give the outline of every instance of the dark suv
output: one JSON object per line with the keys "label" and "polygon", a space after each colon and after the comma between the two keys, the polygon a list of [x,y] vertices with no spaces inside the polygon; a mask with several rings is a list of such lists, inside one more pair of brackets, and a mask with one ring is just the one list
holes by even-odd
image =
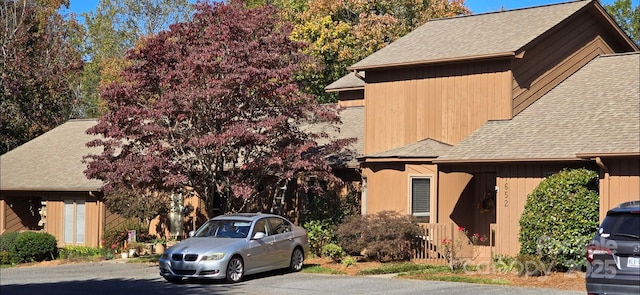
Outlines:
{"label": "dark suv", "polygon": [[595,236],[590,243],[587,249],[586,258],[589,263],[586,275],[586,289],[589,294],[640,294],[640,201],[633,201],[621,204],[617,207],[608,211]]}

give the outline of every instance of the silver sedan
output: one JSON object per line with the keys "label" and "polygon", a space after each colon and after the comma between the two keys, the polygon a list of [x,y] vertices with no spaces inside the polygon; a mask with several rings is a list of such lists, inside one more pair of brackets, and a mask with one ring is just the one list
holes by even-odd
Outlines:
{"label": "silver sedan", "polygon": [[293,271],[300,271],[303,266],[305,254],[308,249],[307,233],[303,228],[295,225],[288,220],[279,216],[270,214],[254,213],[250,214],[239,214],[218,216],[209,220],[196,231],[189,233],[191,237],[169,248],[161,257],[159,261],[160,275],[170,282],[178,282],[184,279],[226,279],[231,282],[238,282],[242,280],[243,276],[283,268],[289,268]]}

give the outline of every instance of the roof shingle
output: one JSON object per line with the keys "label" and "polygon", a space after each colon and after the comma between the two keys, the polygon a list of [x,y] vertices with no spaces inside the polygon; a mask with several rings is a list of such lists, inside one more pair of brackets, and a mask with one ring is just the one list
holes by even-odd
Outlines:
{"label": "roof shingle", "polygon": [[501,54],[512,54],[594,1],[575,1],[565,3],[541,6],[529,8],[457,17],[431,20],[396,41],[349,67],[353,70],[362,70],[370,68],[446,60]]}
{"label": "roof shingle", "polygon": [[87,165],[82,163],[83,157],[91,153],[99,153],[101,150],[87,148],[86,143],[96,138],[92,135],[86,134],[86,130],[96,124],[97,120],[71,120],[20,146],[0,156],[0,190],[52,191],[98,191],[102,186],[102,182],[95,179],[87,179],[83,172]]}
{"label": "roof shingle", "polygon": [[629,154],[640,153],[640,53],[632,53],[608,55],[598,57],[542,97],[511,120],[499,121],[489,121],[445,154],[436,161],[501,161],[557,159],[576,159],[576,154]]}

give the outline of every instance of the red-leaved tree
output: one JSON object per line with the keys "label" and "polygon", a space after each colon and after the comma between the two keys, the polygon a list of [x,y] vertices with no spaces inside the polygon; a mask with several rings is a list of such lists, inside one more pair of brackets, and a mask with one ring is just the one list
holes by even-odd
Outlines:
{"label": "red-leaved tree", "polygon": [[103,180],[106,197],[110,192],[122,188],[173,193],[192,194],[204,199],[211,208],[217,199],[227,206],[225,211],[236,211],[259,208],[254,204],[268,204],[280,188],[305,175],[311,175],[331,181],[340,182],[332,173],[326,157],[344,149],[351,139],[329,140],[324,133],[312,133],[304,131],[303,125],[339,122],[335,109],[317,104],[314,98],[302,93],[294,79],[308,57],[301,52],[302,44],[290,40],[291,25],[280,20],[274,7],[245,8],[242,3],[230,3],[198,3],[192,21],[172,25],[170,29],[140,42],[139,46],[129,51],[127,57],[131,63],[122,73],[122,79],[103,89],[102,93],[109,110],[89,132],[104,137],[88,144],[103,148],[103,153],[86,157],[88,168],[85,172],[88,177]]}

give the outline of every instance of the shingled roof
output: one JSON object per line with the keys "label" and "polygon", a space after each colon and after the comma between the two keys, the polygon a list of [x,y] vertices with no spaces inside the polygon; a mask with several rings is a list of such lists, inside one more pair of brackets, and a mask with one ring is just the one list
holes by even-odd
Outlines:
{"label": "shingled roof", "polygon": [[94,136],[86,134],[86,130],[96,124],[97,120],[71,120],[28,142],[0,156],[0,190],[51,191],[98,191],[102,185],[102,181],[87,179],[83,172],[87,166],[82,163],[83,157],[91,153],[99,153],[99,150],[86,147],[86,143],[94,139]]}
{"label": "shingled roof", "polygon": [[582,155],[605,155],[640,154],[640,52],[599,56],[512,119],[501,121],[489,121],[434,162],[486,162],[509,161],[575,160]]}
{"label": "shingled roof", "polygon": [[490,56],[514,56],[521,49],[563,21],[595,1],[576,1],[572,2],[505,11],[432,20],[428,22],[387,46],[349,67],[350,70],[363,70],[382,67],[397,66],[462,59],[471,59]]}
{"label": "shingled roof", "polygon": [[433,139],[427,138],[411,144],[374,154],[366,155],[366,159],[375,158],[436,158],[440,155],[445,153],[453,147],[450,145]]}
{"label": "shingled roof", "polygon": [[338,109],[341,123],[336,125],[328,123],[312,124],[301,125],[301,129],[308,132],[327,132],[328,138],[317,140],[320,145],[325,144],[328,140],[339,139],[355,138],[355,143],[345,149],[344,154],[331,156],[332,164],[349,168],[357,168],[359,165],[357,158],[361,156],[364,149],[364,107],[359,106],[357,107],[350,107]]}
{"label": "shingled roof", "polygon": [[[350,73],[344,76],[325,87],[325,92],[330,92],[350,90],[355,90],[364,89],[365,83],[362,79],[358,77],[352,71]],[[364,72],[358,73],[364,78]]]}

